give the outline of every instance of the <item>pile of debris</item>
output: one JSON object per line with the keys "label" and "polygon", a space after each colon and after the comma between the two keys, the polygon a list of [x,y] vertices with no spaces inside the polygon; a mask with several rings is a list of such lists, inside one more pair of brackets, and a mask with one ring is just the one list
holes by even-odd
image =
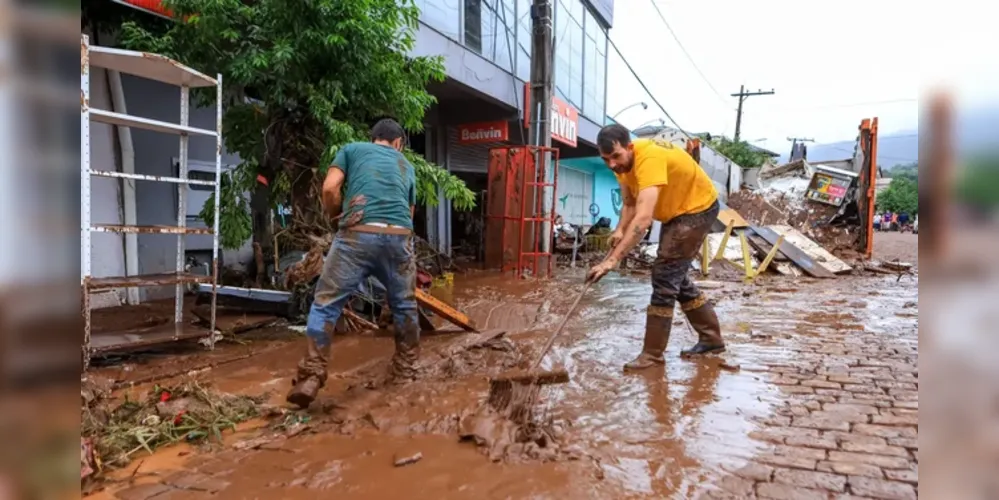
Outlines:
{"label": "pile of debris", "polygon": [[237,424],[258,416],[265,397],[236,396],[218,392],[193,381],[172,387],[156,386],[141,400],[135,401],[128,398],[116,402],[111,397],[111,382],[90,374],[83,380],[81,386],[81,480],[87,482],[99,477],[103,470],[126,466],[136,454],[143,452],[151,454],[156,448],[180,442],[197,443],[220,442],[223,430],[234,430]]}
{"label": "pile of debris", "polygon": [[[860,256],[857,250],[860,238],[860,223],[853,200],[856,196],[855,173],[826,165],[812,165],[804,160],[798,160],[760,173],[760,188],[755,190],[745,190],[732,194],[727,203],[748,221],[756,225],[780,224],[792,227],[841,259],[854,259]],[[829,191],[837,196],[828,196]]]}
{"label": "pile of debris", "polygon": [[852,160],[812,165],[803,159],[779,166],[766,165],[759,173],[759,185],[730,195],[715,225],[714,232],[708,238],[700,259],[693,264],[698,270],[707,262],[710,275],[717,268],[728,278],[751,280],[763,272],[772,271],[782,275],[827,278],[854,271],[845,261],[858,260],[862,255],[860,247],[863,231],[859,214],[859,176],[855,171]]}

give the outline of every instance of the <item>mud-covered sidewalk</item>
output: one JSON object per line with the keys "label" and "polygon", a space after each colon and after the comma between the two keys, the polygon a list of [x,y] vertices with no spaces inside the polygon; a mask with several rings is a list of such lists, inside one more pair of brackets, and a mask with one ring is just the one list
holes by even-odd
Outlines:
{"label": "mud-covered sidewalk", "polygon": [[[266,422],[227,438],[225,445],[207,453],[179,445],[136,460],[95,498],[313,498],[332,495],[342,498],[679,498],[914,498],[918,474],[917,278],[911,277],[845,277],[827,280],[771,278],[764,284],[723,283],[705,291],[716,304],[728,345],[727,354],[683,361],[678,352],[696,339],[678,310],[664,368],[628,375],[620,368],[641,349],[644,315],[650,292],[648,277],[610,275],[591,289],[553,352],[551,364],[566,366],[572,382],[544,390],[544,412],[552,421],[562,450],[557,456],[532,448],[495,463],[472,443],[458,441],[460,419],[480,404],[488,392],[487,378],[517,364],[537,350],[581,288],[581,276],[567,275],[548,283],[511,282],[489,275],[459,279],[451,299],[484,328],[505,328],[507,340],[469,346],[466,334],[433,335],[423,338],[423,379],[403,388],[382,387],[378,381],[392,350],[391,337],[351,336],[335,339],[331,381],[308,415],[306,428],[292,437],[254,443],[248,440],[271,433]],[[271,393],[271,403],[281,404],[304,340],[269,340],[260,353],[195,374],[224,391],[252,394]],[[395,460],[420,454],[420,461],[399,468]],[[130,368],[134,373],[160,369],[154,363]],[[228,353],[235,356],[254,347],[234,346]],[[121,367],[100,369],[119,376]],[[225,346],[210,356],[226,357]]]}

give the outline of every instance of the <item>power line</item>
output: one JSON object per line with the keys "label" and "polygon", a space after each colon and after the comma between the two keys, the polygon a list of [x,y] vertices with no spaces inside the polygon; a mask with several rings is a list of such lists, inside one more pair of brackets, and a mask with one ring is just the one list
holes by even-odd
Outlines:
{"label": "power line", "polygon": [[608,42],[624,63],[627,68],[635,78],[653,102],[677,129],[685,136],[689,139],[694,138],[686,132],[666,110],[664,106],[659,102],[631,65],[624,56],[613,40],[608,36]]}
{"label": "power line", "polygon": [[687,50],[676,34],[660,9],[654,0],[650,0],[650,2],[669,32],[683,53],[702,79],[726,108],[730,107],[725,97],[717,90],[699,67]]}
{"label": "power line", "polygon": [[[917,159],[906,158],[902,158],[878,154],[878,158],[892,161],[907,162],[916,162]],[[856,152],[852,149],[849,149],[841,147],[833,147],[831,149],[850,153],[852,154]]]}

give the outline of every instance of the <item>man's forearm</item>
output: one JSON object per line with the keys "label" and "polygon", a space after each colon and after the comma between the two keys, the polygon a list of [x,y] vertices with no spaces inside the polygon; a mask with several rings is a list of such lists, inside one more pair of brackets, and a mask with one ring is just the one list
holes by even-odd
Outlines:
{"label": "man's forearm", "polygon": [[610,257],[617,261],[621,261],[625,255],[633,249],[644,237],[652,223],[652,219],[645,217],[635,217],[624,232],[624,237],[611,253]]}
{"label": "man's forearm", "polygon": [[616,226],[615,231],[619,230],[623,231],[628,228],[635,216],[636,210],[636,206],[623,205],[618,225]]}

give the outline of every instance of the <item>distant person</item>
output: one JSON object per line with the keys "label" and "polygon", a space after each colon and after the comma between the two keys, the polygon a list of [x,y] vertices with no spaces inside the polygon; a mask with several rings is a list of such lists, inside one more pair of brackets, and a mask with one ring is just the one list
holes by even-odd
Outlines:
{"label": "distant person", "polygon": [[873,220],[873,226],[875,231],[881,231],[882,214],[878,213],[874,215]]}
{"label": "distant person", "polygon": [[909,220],[909,214],[904,212],[899,215],[898,219],[900,230],[907,227]]}
{"label": "distant person", "polygon": [[896,212],[892,214],[891,225],[892,231],[898,231],[899,227],[898,225],[899,221],[898,218],[899,216],[900,215]]}

